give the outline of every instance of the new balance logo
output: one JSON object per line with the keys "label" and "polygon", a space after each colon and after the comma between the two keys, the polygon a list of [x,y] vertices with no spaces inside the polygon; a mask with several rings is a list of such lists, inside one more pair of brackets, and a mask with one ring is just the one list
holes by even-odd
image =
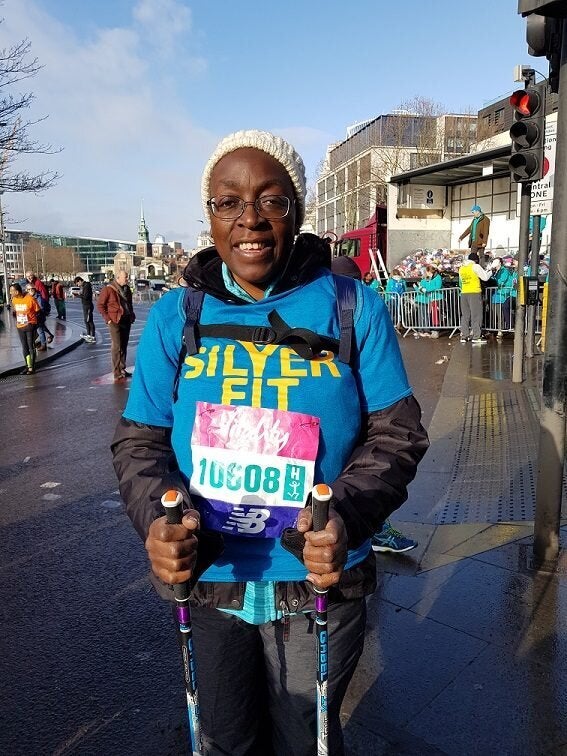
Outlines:
{"label": "new balance logo", "polygon": [[225,524],[223,525],[222,530],[231,531],[236,530],[238,534],[244,534],[255,535],[265,530],[266,522],[270,516],[270,510],[261,508],[251,507],[246,511],[241,507],[235,506]]}

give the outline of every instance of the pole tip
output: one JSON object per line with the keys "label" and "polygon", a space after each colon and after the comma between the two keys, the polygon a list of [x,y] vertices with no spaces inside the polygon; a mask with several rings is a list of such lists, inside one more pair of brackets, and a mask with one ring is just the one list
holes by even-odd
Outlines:
{"label": "pole tip", "polygon": [[163,494],[161,498],[161,502],[164,507],[175,507],[183,503],[183,499],[182,494],[178,491],[174,489],[170,489]]}
{"label": "pole tip", "polygon": [[332,497],[332,489],[328,485],[323,483],[318,483],[320,484],[316,484],[313,490],[312,495],[321,501],[329,501]]}

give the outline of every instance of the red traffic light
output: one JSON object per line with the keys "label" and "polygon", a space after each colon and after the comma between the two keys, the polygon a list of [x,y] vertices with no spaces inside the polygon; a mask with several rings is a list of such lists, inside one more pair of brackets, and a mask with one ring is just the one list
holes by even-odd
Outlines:
{"label": "red traffic light", "polygon": [[528,117],[535,115],[538,112],[542,105],[542,99],[539,92],[535,89],[522,89],[520,90],[516,90],[511,96],[509,102],[515,112],[521,116]]}

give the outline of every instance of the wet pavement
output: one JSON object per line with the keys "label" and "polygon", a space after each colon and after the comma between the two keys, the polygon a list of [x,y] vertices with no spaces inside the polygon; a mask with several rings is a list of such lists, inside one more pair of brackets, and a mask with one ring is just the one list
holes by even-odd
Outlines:
{"label": "wet pavement", "polygon": [[[81,333],[84,329],[77,323],[66,320],[62,321],[53,316],[49,316],[47,320],[47,326],[54,336],[53,340],[48,346],[46,352],[36,352],[36,370],[40,370],[44,366],[83,343]],[[14,318],[10,310],[4,307],[0,313],[0,377],[19,373],[24,368],[24,361],[20,339],[17,332]]]}
{"label": "wet pavement", "polygon": [[[567,555],[564,551],[554,574],[531,570],[534,490],[528,484],[529,470],[537,469],[537,414],[539,403],[542,356],[529,360],[526,381],[519,386],[511,383],[512,342],[492,342],[483,347],[453,344],[439,402],[429,424],[431,447],[422,463],[408,499],[393,521],[406,535],[420,541],[417,549],[402,555],[378,555],[380,586],[369,602],[369,630],[364,653],[342,711],[349,754],[445,754],[449,756],[498,755],[530,756],[567,753]],[[486,503],[487,496],[503,504],[505,516],[500,518],[498,507],[480,509],[471,505]],[[511,412],[510,393],[528,397]],[[476,522],[462,515],[467,506],[484,517]],[[452,524],[441,524],[446,511],[461,513]],[[509,481],[524,474],[525,490]],[[562,528],[562,549],[567,543],[567,525]],[[489,438],[490,454],[481,459]],[[479,429],[479,435],[470,434],[473,426]]]}
{"label": "wet pavement", "polygon": [[[475,347],[442,339],[400,340],[411,383],[423,407],[432,445],[393,524],[420,542],[418,548],[404,555],[378,555],[379,589],[368,601],[369,625],[364,653],[342,709],[348,755],[541,756],[567,754],[567,559],[563,556],[556,573],[535,573],[530,567],[533,524],[529,507],[517,507],[512,499],[533,497],[528,482],[523,493],[511,480],[529,480],[529,469],[536,469],[537,413],[542,357],[533,359],[524,385],[510,383],[512,341]],[[0,640],[0,753],[20,754],[161,756],[186,753],[186,714],[179,657],[169,613],[148,586],[144,549],[121,507],[111,467],[108,444],[128,391],[100,381],[109,368],[108,345],[83,350],[88,357],[38,373],[32,379],[6,378],[0,402],[5,417],[17,412],[17,431],[2,451],[0,530],[2,540],[0,610],[3,631]],[[57,418],[58,427],[43,435],[26,417],[43,418]],[[0,371],[5,370],[9,330],[0,332]],[[66,349],[77,335],[53,342]],[[471,504],[489,499],[497,504],[480,508]],[[508,518],[498,520],[498,502]],[[471,522],[471,513],[485,519]]]}

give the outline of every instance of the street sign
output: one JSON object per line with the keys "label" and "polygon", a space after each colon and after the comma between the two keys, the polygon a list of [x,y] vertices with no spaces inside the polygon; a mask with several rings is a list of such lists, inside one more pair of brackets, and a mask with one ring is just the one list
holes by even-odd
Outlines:
{"label": "street sign", "polygon": [[557,122],[546,123],[544,150],[544,175],[542,179],[532,184],[531,193],[531,215],[548,215],[552,213],[555,172],[555,163],[557,132]]}

